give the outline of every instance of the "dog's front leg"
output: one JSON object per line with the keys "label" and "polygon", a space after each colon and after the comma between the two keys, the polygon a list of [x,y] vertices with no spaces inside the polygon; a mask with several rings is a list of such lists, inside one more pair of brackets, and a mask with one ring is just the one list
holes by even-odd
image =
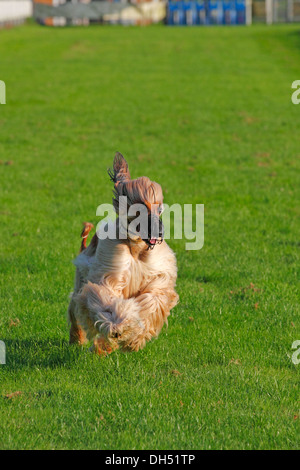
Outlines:
{"label": "dog's front leg", "polygon": [[[124,350],[138,350],[144,346],[147,341],[158,335],[162,327],[167,320],[171,308],[177,303],[178,297],[175,291],[172,283],[168,283],[158,278],[156,282],[150,283],[147,288],[136,297],[125,299],[121,296],[117,297],[113,295],[114,292],[104,283],[99,285],[89,282],[85,285],[78,297],[78,301],[80,306],[80,323],[86,332],[88,339],[93,340],[101,335],[115,348],[119,346]],[[96,343],[94,349],[98,349]]]}
{"label": "dog's front leg", "polygon": [[102,336],[98,337],[95,337],[93,341],[93,345],[91,346],[90,351],[95,353],[100,356],[106,356],[111,353],[117,349],[118,349],[118,345],[116,344],[111,344],[107,339]]}
{"label": "dog's front leg", "polygon": [[[94,345],[91,349],[97,352],[105,350],[105,353],[110,352],[110,348],[115,349],[124,344],[130,336],[137,337],[144,329],[144,323],[140,317],[140,307],[135,298],[124,299],[120,290],[115,286],[119,285],[111,279],[105,280],[100,284],[88,282],[76,297],[78,308],[78,321],[85,332],[88,340],[93,340]],[[100,336],[101,341],[98,340]]]}
{"label": "dog's front leg", "polygon": [[115,316],[121,320],[115,327],[115,332],[117,335],[117,343],[122,350],[132,351],[136,351],[143,347],[146,343],[154,337],[157,337],[168,317],[171,309],[178,303],[178,296],[174,289],[174,281],[166,276],[158,276],[155,280],[148,284],[147,288],[142,291],[137,297],[126,299],[121,298],[114,301],[112,306]]}
{"label": "dog's front leg", "polygon": [[[114,350],[117,346],[115,340],[120,336],[123,326],[121,325],[125,316],[117,312],[115,306],[117,301],[122,297],[121,290],[117,288],[118,284],[116,279],[110,277],[104,280],[99,284],[88,282],[76,296],[76,300],[78,308],[78,313],[77,317],[80,325],[86,334],[88,340],[95,340],[93,349],[97,352],[99,348],[109,351],[112,342],[114,342],[113,346]],[[104,346],[103,340],[98,341],[99,335],[109,342]]]}
{"label": "dog's front leg", "polygon": [[132,350],[136,351],[144,347],[145,343],[153,338],[157,337],[160,332],[170,313],[171,308],[175,306],[178,300],[178,296],[173,287],[170,286],[164,290],[162,289],[155,289],[152,291],[148,289],[135,298],[135,306],[138,310],[139,314],[139,321],[134,323],[136,327],[127,331],[120,339],[120,345],[123,350]]}

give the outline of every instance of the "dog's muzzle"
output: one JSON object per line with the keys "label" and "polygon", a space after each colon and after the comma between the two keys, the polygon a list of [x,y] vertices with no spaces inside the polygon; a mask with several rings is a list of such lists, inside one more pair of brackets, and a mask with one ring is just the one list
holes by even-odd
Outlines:
{"label": "dog's muzzle", "polygon": [[148,249],[153,249],[157,244],[161,244],[163,240],[164,232],[164,227],[162,221],[155,214],[155,216],[150,214],[148,218],[148,232],[147,237],[142,238],[146,243],[148,245]]}

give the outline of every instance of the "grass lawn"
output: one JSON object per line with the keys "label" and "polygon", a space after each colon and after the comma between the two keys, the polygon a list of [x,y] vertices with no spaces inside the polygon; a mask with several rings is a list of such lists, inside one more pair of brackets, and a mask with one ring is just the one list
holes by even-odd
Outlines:
{"label": "grass lawn", "polygon": [[[7,347],[7,364],[0,366],[0,448],[5,449],[299,449],[299,367],[291,362],[293,341],[300,339],[299,322],[300,107],[291,103],[291,83],[300,78],[300,25],[227,27],[171,28],[162,26],[142,28],[102,27],[51,29],[32,24],[0,32],[0,79],[6,81],[7,104],[0,106],[1,244],[0,277],[1,288],[0,337]],[[158,339],[148,344],[141,352],[129,354],[115,353],[106,358],[95,357],[85,348],[69,347],[66,314],[69,294],[73,288],[74,268],[71,262],[79,250],[81,223],[86,220],[97,224],[96,209],[100,203],[111,202],[112,186],[106,172],[117,149],[125,155],[133,177],[145,175],[162,184],[166,203],[205,203],[205,244],[201,251],[185,251],[185,240],[169,241],[177,256],[179,273],[177,287],[180,301]]]}

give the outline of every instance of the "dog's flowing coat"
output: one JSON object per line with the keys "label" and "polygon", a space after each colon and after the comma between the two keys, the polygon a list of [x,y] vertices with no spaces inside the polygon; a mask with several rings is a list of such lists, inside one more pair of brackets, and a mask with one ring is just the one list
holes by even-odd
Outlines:
{"label": "dog's flowing coat", "polygon": [[[143,347],[145,343],[158,335],[170,313],[170,309],[176,305],[178,298],[175,287],[177,271],[175,255],[164,240],[150,249],[146,242],[137,235],[131,234],[125,239],[99,239],[95,233],[89,246],[82,245],[82,251],[74,262],[76,268],[75,286],[68,310],[68,316],[71,324],[70,335],[70,343],[83,343],[89,340],[93,340],[93,349],[100,354],[107,353],[118,348],[124,351],[136,351]],[[158,212],[164,202],[161,186],[145,177],[131,180],[127,163],[121,154],[117,153],[114,162],[114,168],[109,174],[114,183],[114,209],[119,213],[118,196],[126,196],[129,205],[136,203],[145,204],[150,213],[152,208]],[[120,219],[116,219],[117,234]],[[92,227],[90,223],[87,232]]]}

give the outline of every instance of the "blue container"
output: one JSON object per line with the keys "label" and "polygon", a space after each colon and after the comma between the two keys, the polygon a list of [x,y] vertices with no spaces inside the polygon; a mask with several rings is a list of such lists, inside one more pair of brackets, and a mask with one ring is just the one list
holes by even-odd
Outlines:
{"label": "blue container", "polygon": [[207,14],[205,6],[205,1],[203,0],[201,1],[197,1],[196,4],[196,11],[197,15],[196,24],[201,24],[199,25],[207,24]]}
{"label": "blue container", "polygon": [[173,6],[173,17],[172,19],[173,23],[171,24],[176,25],[183,25],[185,22],[185,13],[183,7],[183,1],[178,1],[176,2],[172,2]]}
{"label": "blue container", "polygon": [[227,25],[240,24],[245,24],[246,20],[246,7],[245,0],[189,0],[185,1],[181,0],[179,1],[169,1],[167,9],[167,17],[166,21],[168,25],[193,25],[216,24],[223,24]]}
{"label": "blue container", "polygon": [[167,20],[167,24],[172,25],[191,25],[196,24],[197,14],[196,5],[196,1],[178,1],[174,2],[168,2]]}
{"label": "blue container", "polygon": [[174,13],[177,9],[177,1],[176,3],[172,2],[168,2],[167,13],[167,24],[170,25],[174,25]]}
{"label": "blue container", "polygon": [[197,5],[196,1],[186,1],[184,2],[183,3],[183,8],[185,13],[185,17],[184,24],[189,25],[196,25],[197,23]]}
{"label": "blue container", "polygon": [[214,1],[213,0],[209,0],[207,3],[208,15],[208,23],[211,24],[223,24],[223,10],[222,1],[218,0]]}
{"label": "blue container", "polygon": [[246,22],[246,5],[245,0],[236,0],[236,10],[237,18],[236,23],[239,24],[245,24]]}
{"label": "blue container", "polygon": [[236,2],[233,0],[223,0],[223,24],[235,24],[237,23],[237,19]]}

